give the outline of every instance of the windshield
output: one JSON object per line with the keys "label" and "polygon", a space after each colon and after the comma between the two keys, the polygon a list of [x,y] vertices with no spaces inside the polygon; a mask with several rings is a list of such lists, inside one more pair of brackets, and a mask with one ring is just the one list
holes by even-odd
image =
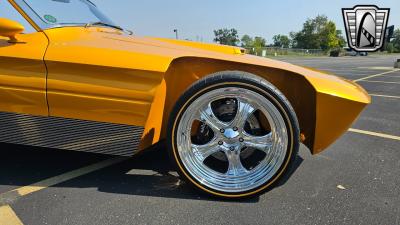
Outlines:
{"label": "windshield", "polygon": [[89,24],[106,25],[110,25],[116,27],[114,23],[101,12],[100,12],[94,4],[87,0],[24,0],[25,3],[35,12],[42,22],[53,27],[63,26],[84,25]]}

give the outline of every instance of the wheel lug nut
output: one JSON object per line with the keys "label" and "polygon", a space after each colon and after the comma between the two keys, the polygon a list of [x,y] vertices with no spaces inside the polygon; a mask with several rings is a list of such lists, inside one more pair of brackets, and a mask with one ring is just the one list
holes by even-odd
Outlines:
{"label": "wheel lug nut", "polygon": [[223,142],[221,141],[218,142],[219,145],[223,145]]}
{"label": "wheel lug nut", "polygon": [[233,128],[234,131],[238,131],[238,128],[236,127]]}
{"label": "wheel lug nut", "polygon": [[239,138],[239,142],[244,142],[244,139],[243,138]]}
{"label": "wheel lug nut", "polygon": [[220,129],[220,132],[223,133],[226,131],[224,129]]}

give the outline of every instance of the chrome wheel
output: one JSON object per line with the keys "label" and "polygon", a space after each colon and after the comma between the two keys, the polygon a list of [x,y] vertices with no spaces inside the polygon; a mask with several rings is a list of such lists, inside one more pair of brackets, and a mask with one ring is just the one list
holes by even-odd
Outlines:
{"label": "chrome wheel", "polygon": [[190,175],[206,187],[216,190],[229,193],[236,193],[248,191],[259,187],[269,181],[279,170],[284,162],[288,147],[288,136],[285,121],[277,107],[265,97],[254,91],[239,87],[228,87],[216,89],[202,95],[193,101],[183,113],[177,128],[176,143],[178,153],[183,165]]}

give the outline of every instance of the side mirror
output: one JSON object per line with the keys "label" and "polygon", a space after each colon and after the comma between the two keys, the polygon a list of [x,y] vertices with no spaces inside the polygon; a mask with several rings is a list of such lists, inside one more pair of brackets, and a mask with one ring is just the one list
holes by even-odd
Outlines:
{"label": "side mirror", "polygon": [[19,23],[15,21],[10,20],[5,18],[0,18],[0,36],[8,37],[10,40],[10,42],[18,42],[17,38],[16,40],[16,35],[21,33],[25,30],[24,26]]}

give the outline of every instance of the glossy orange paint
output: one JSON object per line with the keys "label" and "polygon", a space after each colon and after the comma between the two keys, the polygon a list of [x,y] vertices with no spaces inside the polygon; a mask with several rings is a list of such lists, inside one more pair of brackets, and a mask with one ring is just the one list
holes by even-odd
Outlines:
{"label": "glossy orange paint", "polygon": [[14,21],[4,18],[0,18],[0,36],[8,37],[10,40],[10,42],[17,42],[16,35],[20,34],[25,28],[20,24]]}
{"label": "glossy orange paint", "polygon": [[[44,77],[47,71],[47,99],[50,116],[62,117],[136,125],[145,127],[141,145],[143,149],[165,137],[166,121],[168,121],[170,112],[178,97],[195,81],[214,72],[238,70],[254,73],[274,84],[286,95],[294,107],[307,145],[313,153],[321,152],[341,135],[351,124],[366,105],[370,103],[370,97],[362,88],[355,84],[335,76],[278,61],[244,54],[242,49],[234,47],[158,38],[151,38],[127,35],[115,29],[98,27],[64,27],[40,31],[34,35],[41,36],[46,44],[46,36],[50,42],[46,51],[37,51],[36,72],[38,85],[35,90],[43,97],[43,101],[37,103],[37,108],[43,108],[43,113],[48,109],[43,105],[46,81]],[[9,59],[16,69],[29,56],[28,52],[17,53],[10,48],[8,56],[21,56]],[[23,73],[14,69],[9,72],[15,76],[4,77],[0,84],[11,83]],[[7,106],[0,109],[23,113],[33,113],[12,106],[12,98]],[[37,70],[41,65],[40,54],[48,68],[46,72]],[[27,46],[34,44],[33,40],[26,39]],[[20,48],[24,45],[16,44],[13,48]],[[0,56],[6,52],[0,48]],[[36,96],[33,92],[27,96]],[[32,46],[32,52],[37,47]],[[18,101],[14,99],[17,106]]]}
{"label": "glossy orange paint", "polygon": [[15,112],[21,113],[48,116],[46,96],[46,70],[43,58],[48,42],[46,36],[41,32],[31,34],[21,34],[17,35],[18,43],[10,43],[9,37],[0,37],[0,94],[1,98],[0,105],[0,111]]}

